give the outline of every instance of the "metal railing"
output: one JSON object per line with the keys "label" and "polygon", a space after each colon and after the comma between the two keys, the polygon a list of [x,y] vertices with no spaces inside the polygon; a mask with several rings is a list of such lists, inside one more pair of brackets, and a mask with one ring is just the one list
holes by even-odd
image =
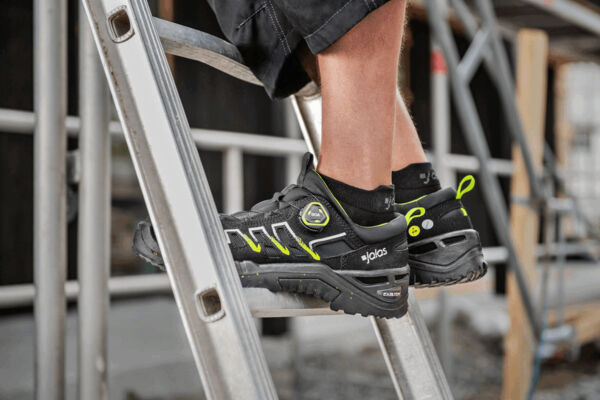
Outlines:
{"label": "metal railing", "polygon": [[[305,141],[300,139],[235,132],[193,128],[192,132],[195,142],[199,149],[223,152],[223,208],[227,213],[243,209],[243,154],[297,158],[307,151]],[[131,275],[133,276],[111,278],[109,282],[110,297],[117,297],[171,293],[166,278],[156,278],[152,275]],[[32,135],[35,124],[35,114],[31,112],[0,108],[0,132],[7,132]],[[479,168],[478,160],[474,156],[438,152],[438,156],[443,162],[444,176],[443,183],[454,184],[456,172],[477,172]],[[0,285],[0,308],[31,305],[34,297],[34,284]],[[508,252],[502,247],[484,247],[485,258],[491,264],[505,263]],[[512,161],[505,159],[492,159],[489,166],[494,173],[501,176],[511,176],[513,167]],[[79,117],[69,116],[65,120],[67,132],[72,137],[78,136],[81,122]],[[67,281],[65,287],[67,299],[74,302],[77,298],[78,286],[77,281]],[[122,129],[119,122],[114,121],[109,123],[109,132],[113,139],[123,140]],[[569,247],[567,253],[576,253],[586,249],[584,245]],[[426,152],[429,159],[433,159],[433,153]],[[289,168],[295,167],[293,159]]]}
{"label": "metal railing", "polygon": [[[295,160],[307,151],[304,139],[261,135],[248,133],[192,128],[192,133],[195,143],[201,150],[223,151],[223,167],[222,182],[224,190],[223,197],[223,208],[226,213],[243,209],[243,154],[251,154],[265,156],[286,157],[291,159],[288,168],[293,168]],[[169,293],[168,282],[156,279],[148,279],[146,275],[134,275],[127,277],[110,278],[109,288],[111,297],[159,294]],[[479,162],[474,156],[441,152],[436,153],[438,158],[434,157],[434,153],[426,151],[427,157],[439,165],[439,160],[443,160],[444,183],[454,184],[457,172],[476,173],[479,168]],[[8,132],[29,135],[33,133],[35,122],[35,116],[33,112],[0,108],[0,132]],[[0,285],[0,308],[31,305],[35,291],[33,284],[22,284],[18,285]],[[507,159],[492,159],[489,164],[490,170],[497,175],[507,177],[512,174],[513,166],[512,161]],[[491,264],[505,263],[507,259],[506,249],[500,246],[484,248],[485,258]],[[66,129],[69,136],[78,137],[81,124],[80,117],[68,116],[65,121]],[[109,133],[114,140],[123,140],[123,132],[119,122],[113,120],[109,125]],[[71,301],[76,300],[78,289],[77,281],[68,281],[65,287],[67,299]],[[576,253],[587,249],[583,244],[568,248],[567,253]],[[436,143],[441,142],[439,137]],[[290,174],[288,180],[294,175]]]}
{"label": "metal railing", "polygon": [[[192,133],[195,143],[201,150],[223,151],[223,167],[222,182],[224,190],[223,195],[223,208],[226,213],[243,209],[243,154],[250,154],[266,156],[286,157],[290,159],[287,169],[294,168],[297,158],[307,151],[305,140],[301,139],[225,131],[192,128]],[[169,289],[166,280],[159,285],[155,279],[148,279],[146,275],[134,275],[126,278],[111,278],[109,285],[110,295],[116,297],[134,295],[163,294]],[[35,114],[31,112],[0,108],[0,132],[8,132],[28,135],[32,134],[35,126]],[[35,290],[32,284],[0,286],[0,308],[30,305],[34,297]],[[478,160],[473,156],[458,154],[444,154],[444,168],[449,176],[455,176],[456,172],[476,172],[479,168]],[[503,176],[510,176],[513,168],[511,160],[501,159],[493,159],[488,166],[494,173]],[[81,126],[81,119],[75,116],[67,116],[65,122],[68,136],[78,137]],[[506,261],[506,252],[501,248],[486,248],[486,259],[492,263],[500,263]],[[109,133],[114,140],[123,140],[123,132],[119,122],[113,121],[108,124]],[[68,281],[65,287],[68,300],[73,301],[77,298],[78,288],[77,281]],[[291,130],[296,121],[288,123],[287,129]],[[288,180],[294,175],[288,173]],[[295,119],[290,112],[291,120]],[[427,152],[430,159],[432,154]]]}

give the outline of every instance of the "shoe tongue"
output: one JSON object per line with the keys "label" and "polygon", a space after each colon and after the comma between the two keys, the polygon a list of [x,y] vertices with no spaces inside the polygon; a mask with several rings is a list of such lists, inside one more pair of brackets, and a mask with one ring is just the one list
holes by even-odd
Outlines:
{"label": "shoe tongue", "polygon": [[[318,178],[318,177],[313,168],[313,155],[308,151],[303,157],[301,171],[296,184],[301,187],[307,187],[307,185],[314,188],[314,184],[310,185],[309,181],[315,181],[314,177]],[[250,210],[252,212],[256,212],[263,213],[277,209],[279,207],[277,199],[276,200],[277,195],[273,198],[262,201],[254,205]],[[306,195],[305,190],[289,190],[289,187],[279,193],[279,198],[288,201],[293,201]]]}
{"label": "shoe tongue", "polygon": [[329,191],[326,185],[320,175],[315,171],[313,162],[314,158],[310,152],[307,152],[303,157],[302,162],[301,171],[297,181],[297,185],[302,187],[315,194],[320,194],[326,197],[330,197]]}
{"label": "shoe tongue", "polygon": [[297,180],[297,185],[304,186],[304,182],[307,176],[310,175],[310,172],[314,172],[313,170],[314,166],[312,153],[306,152],[302,158],[300,174]]}

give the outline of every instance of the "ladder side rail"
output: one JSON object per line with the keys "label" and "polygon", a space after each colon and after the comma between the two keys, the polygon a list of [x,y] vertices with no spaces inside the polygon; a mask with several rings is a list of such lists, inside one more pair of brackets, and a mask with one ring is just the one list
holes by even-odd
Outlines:
{"label": "ladder side rail", "polygon": [[416,301],[413,290],[410,290],[408,300],[409,304],[408,313],[405,317],[398,319],[384,319],[371,317],[376,335],[389,371],[393,371],[391,375],[394,386],[397,392],[401,393],[400,398],[406,400],[435,399],[445,399],[449,400],[454,398],[452,394],[436,351],[430,337],[429,332]]}
{"label": "ladder side rail", "polygon": [[[377,337],[398,398],[404,400],[413,400],[431,398],[446,400],[453,399],[448,384],[434,348],[424,321],[412,293],[409,293],[409,305],[407,314],[399,319],[385,319],[373,318],[373,326]],[[301,93],[294,96],[293,101],[295,111],[305,139],[309,148],[315,150],[314,155],[318,156],[321,139],[321,98],[317,91],[311,91],[305,96]]]}
{"label": "ladder side rail", "polygon": [[321,138],[321,124],[322,120],[321,99],[320,94],[315,84],[316,92],[306,96],[296,95],[292,97],[292,105],[299,123],[303,139],[305,140],[308,149],[315,157],[317,161],[317,155],[320,154]]}
{"label": "ladder side rail", "polygon": [[143,0],[83,0],[103,63],[138,177],[160,245],[164,252],[167,269],[176,300],[207,397],[211,399],[227,399],[238,398],[240,393],[251,399],[273,399],[277,398],[255,327],[243,295],[241,285],[234,266],[199,157],[159,39],[153,26],[147,3]]}
{"label": "ladder side rail", "polygon": [[[456,187],[457,174],[448,159],[451,152],[451,120],[450,89],[448,79],[448,73],[442,53],[434,38],[430,37],[430,60],[439,59],[435,67],[430,68],[430,93],[431,105],[430,109],[431,123],[431,159],[436,170],[436,175],[442,185]],[[453,331],[453,318],[450,311],[448,289],[450,288],[441,287],[437,299],[438,305],[436,313],[437,322],[435,327],[436,335],[436,349],[441,366],[445,372],[452,370],[453,359],[452,355],[451,342]],[[449,3],[445,0],[440,0],[440,8],[445,14]]]}
{"label": "ladder side rail", "polygon": [[521,296],[532,330],[537,338],[539,335],[539,324],[533,301],[509,231],[507,207],[503,200],[502,192],[499,184],[489,168],[490,153],[477,112],[475,104],[467,83],[461,80],[458,71],[459,56],[447,20],[439,11],[435,0],[426,0],[430,25],[432,31],[443,52],[451,78],[451,87],[465,139],[471,153],[475,155],[479,161],[479,176],[482,183],[484,197],[496,234],[508,253],[508,263],[515,273]]}

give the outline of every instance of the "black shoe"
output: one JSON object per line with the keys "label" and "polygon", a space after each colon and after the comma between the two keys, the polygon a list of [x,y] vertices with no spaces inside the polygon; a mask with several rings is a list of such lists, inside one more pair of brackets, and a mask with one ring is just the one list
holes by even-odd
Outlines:
{"label": "black shoe", "polygon": [[[474,187],[474,178],[470,175],[465,177],[459,186],[458,193],[452,188],[446,188],[419,198],[407,203],[395,204],[395,211],[405,215],[408,226],[408,236],[410,275],[410,284],[416,287],[430,287],[454,284],[476,280],[486,274],[487,264],[483,258],[482,248],[478,232],[474,230],[469,217],[460,199],[463,195]],[[467,187],[462,189],[463,185],[468,182]]]}
{"label": "black shoe", "polygon": [[[312,167],[312,156],[308,153],[303,160],[303,168],[296,185],[290,185],[270,199],[259,203],[250,210],[220,217],[243,286],[267,288],[274,292],[281,291],[307,294],[328,302],[333,310],[342,310],[347,313],[390,318],[403,316],[407,310],[407,302],[409,273],[405,218],[400,215],[387,223],[372,227],[363,227],[352,222],[319,175]],[[163,267],[163,261],[150,222],[140,222],[135,233],[133,248],[138,255],[155,265]]]}

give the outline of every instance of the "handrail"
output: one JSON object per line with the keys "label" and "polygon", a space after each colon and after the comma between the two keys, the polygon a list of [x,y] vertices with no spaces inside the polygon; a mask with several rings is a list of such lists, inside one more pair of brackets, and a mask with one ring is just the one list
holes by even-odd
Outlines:
{"label": "handrail", "polygon": [[[237,148],[248,154],[277,156],[300,155],[307,151],[305,140],[282,137],[217,130],[191,128],[192,135],[197,146],[205,150],[226,150],[230,148]],[[32,134],[35,121],[35,116],[33,112],[0,108],[0,132],[9,132],[21,134]],[[447,164],[449,168],[464,172],[476,172],[480,166],[478,160],[474,156],[459,154],[448,154]],[[507,159],[490,159],[489,167],[493,173],[503,176],[511,176],[513,168],[512,160]],[[68,116],[66,120],[67,131],[70,136],[77,136],[80,124],[78,117]],[[114,121],[109,124],[109,130],[113,138],[122,138],[122,129],[119,122]]]}

